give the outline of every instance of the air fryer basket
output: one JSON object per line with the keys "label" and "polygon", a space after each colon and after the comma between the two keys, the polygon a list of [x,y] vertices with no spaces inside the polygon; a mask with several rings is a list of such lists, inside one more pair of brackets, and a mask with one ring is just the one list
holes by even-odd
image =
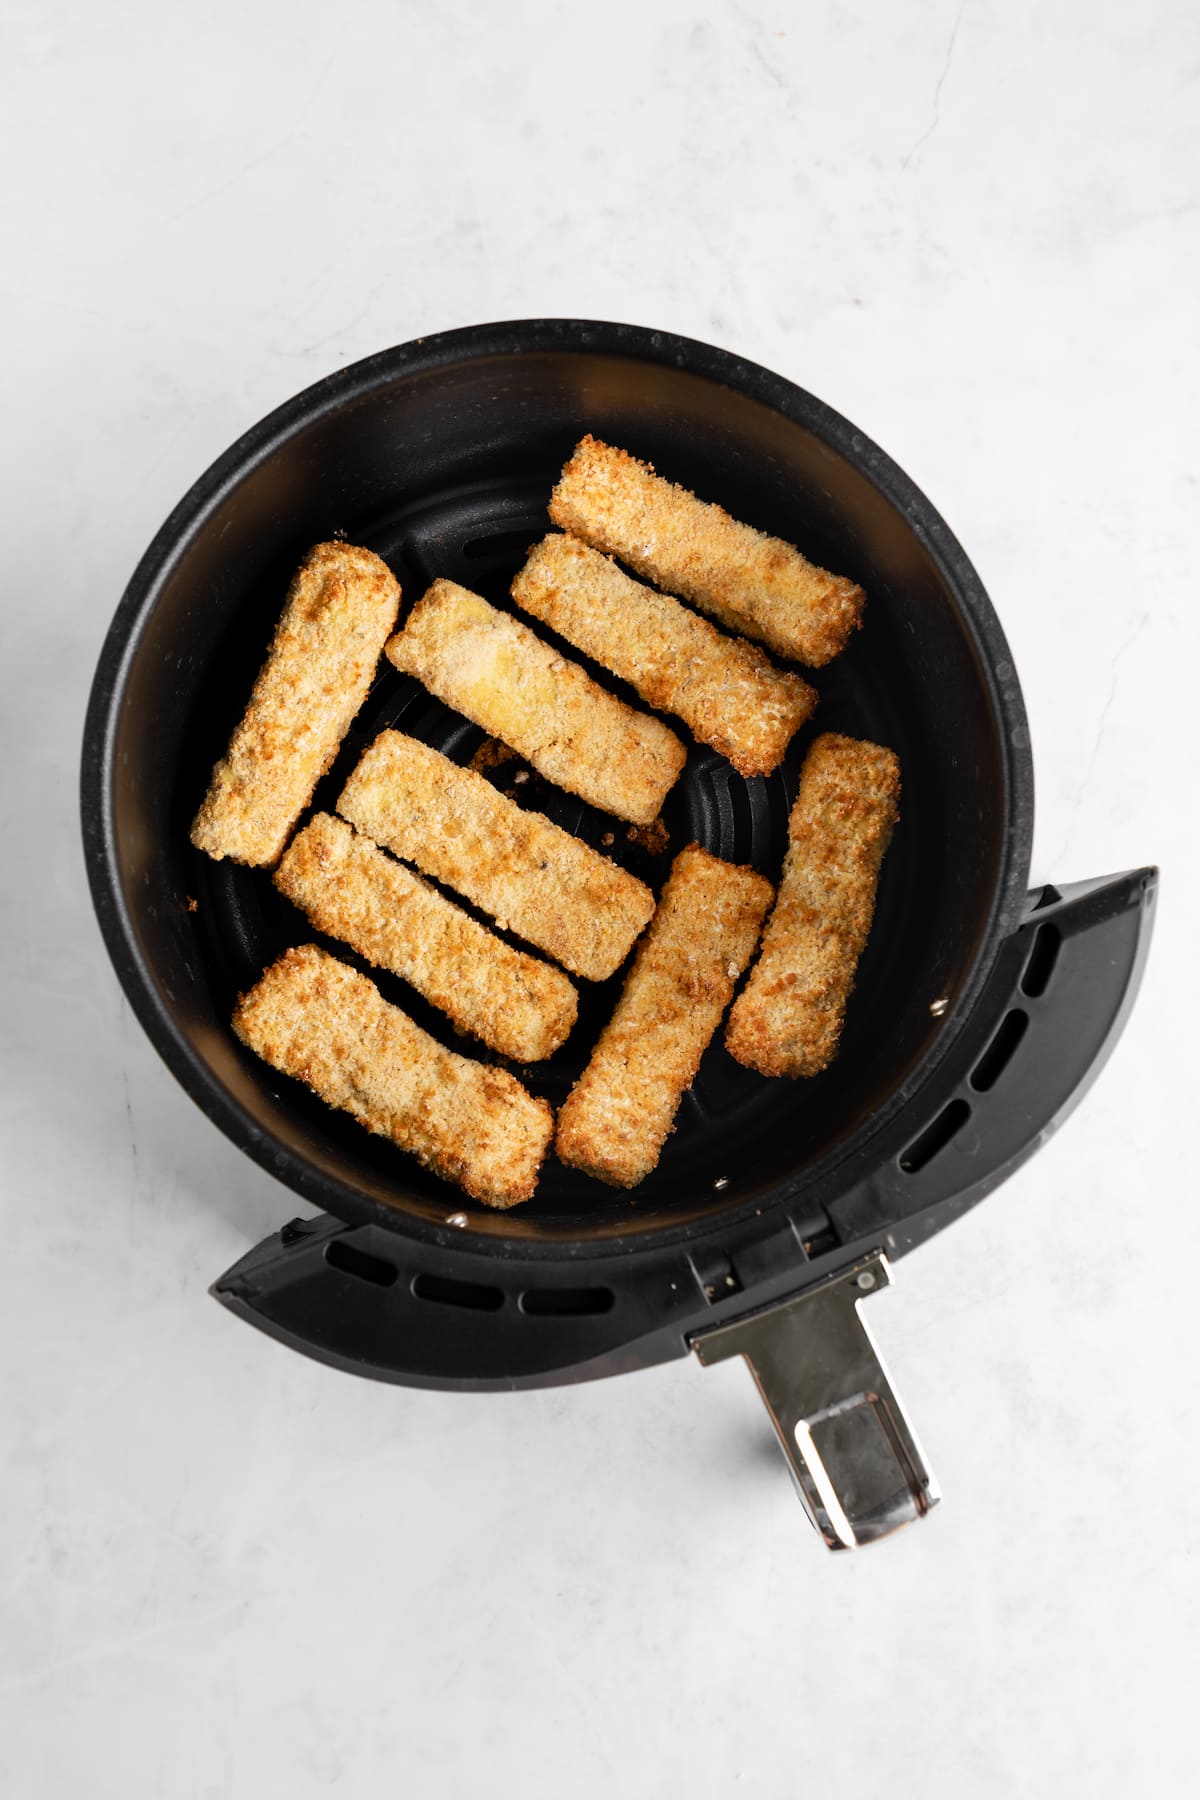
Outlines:
{"label": "air fryer basket", "polygon": [[[791,1343],[839,1336],[862,1349],[856,1300],[887,1279],[887,1261],[1001,1180],[1070,1102],[1113,1038],[1136,985],[1153,882],[1148,870],[1070,894],[1025,895],[1033,808],[1027,727],[1011,658],[978,578],[930,505],[877,448],[806,393],[709,347],[632,328],[551,321],[478,328],[390,350],[311,389],[250,432],[191,491],[152,544],[119,609],[97,673],[85,739],[82,807],[90,877],[109,949],[139,1018],[189,1092],[234,1140],[328,1215],[263,1244],[216,1285],[220,1299],[298,1347],[363,1372],[436,1385],[502,1386],[612,1372],[697,1348],[707,1360],[737,1350],[754,1366],[809,1509],[830,1541],[861,1541],[931,1502],[932,1488],[884,1379],[785,1405],[764,1369],[762,1306]],[[822,697],[814,726],[877,739],[900,753],[903,807],[837,1062],[807,1083],[767,1081],[739,1067],[714,1041],[655,1174],[630,1196],[549,1162],[535,1201],[511,1214],[489,1213],[243,1051],[227,1027],[233,1000],[284,947],[314,935],[262,872],[209,862],[188,847],[188,822],[259,663],[291,569],[309,544],[336,533],[372,546],[394,566],[409,603],[435,575],[449,575],[501,604],[526,548],[548,527],[545,503],[559,466],[585,429],[620,444],[867,588],[866,626],[843,656],[813,677]],[[696,745],[664,811],[665,850],[536,778],[514,787],[512,763],[492,771],[495,782],[660,887],[672,855],[690,840],[777,878],[809,728],[775,777],[745,781],[717,754]],[[316,799],[327,807],[374,733],[392,724],[467,762],[483,734],[384,664],[365,708]],[[518,1073],[555,1104],[567,1093],[619,991],[620,977],[583,992],[579,1027],[554,1060]],[[400,982],[372,971],[384,992],[451,1044],[447,1023]],[[823,1410],[844,1422],[823,1446],[798,1422]],[[812,1470],[854,1468],[860,1501],[837,1499],[849,1478]]]}

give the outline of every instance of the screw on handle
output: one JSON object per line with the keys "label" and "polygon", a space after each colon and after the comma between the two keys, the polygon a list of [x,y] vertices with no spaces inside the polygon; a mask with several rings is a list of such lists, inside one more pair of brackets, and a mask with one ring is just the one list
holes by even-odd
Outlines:
{"label": "screw on handle", "polygon": [[739,1354],[745,1358],[771,1418],[805,1508],[830,1549],[854,1548],[878,1539],[928,1512],[940,1497],[937,1485],[858,1309],[864,1296],[890,1284],[891,1272],[884,1253],[874,1252],[792,1299],[697,1337],[692,1346],[705,1366]]}

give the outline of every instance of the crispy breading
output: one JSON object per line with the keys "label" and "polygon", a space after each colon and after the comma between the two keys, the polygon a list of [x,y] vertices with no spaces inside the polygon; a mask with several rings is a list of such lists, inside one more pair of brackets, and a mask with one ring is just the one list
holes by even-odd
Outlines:
{"label": "crispy breading", "polygon": [[814,689],[797,674],[777,669],[757,645],[725,635],[680,602],[634,580],[601,552],[568,535],[551,534],[535,547],[510,588],[517,604],[607,669],[628,682],[649,705],[679,715],[699,740],[720,751],[744,777],[770,774],[783,759],[789,740],[811,714],[818,698]]}
{"label": "crispy breading", "polygon": [[790,817],[789,844],[775,908],[765,930],[761,955],[731,1012],[725,1042],[736,1060],[766,1076],[814,1075],[827,1066],[836,1053],[857,964],[870,932],[880,867],[899,813],[900,765],[895,753],[874,743],[826,733],[815,740],[803,766],[798,796]]}
{"label": "crispy breading", "polygon": [[271,865],[278,859],[296,822],[334,758],[349,725],[366,697],[386,638],[394,626],[400,601],[400,586],[384,562],[371,551],[336,541],[313,547],[295,575],[266,660],[256,680],[248,706],[224,756],[215,766],[207,794],[192,825],[191,843],[217,860],[227,857],[252,865]]}
{"label": "crispy breading", "polygon": [[518,751],[549,781],[634,824],[652,822],[686,761],[686,747],[665,724],[624,704],[526,626],[454,582],[438,579],[412,610],[403,629],[386,644],[386,653],[397,668],[416,677],[439,698]]}
{"label": "crispy breading", "polygon": [[536,812],[523,810],[471,770],[458,767],[434,749],[400,733],[385,730],[366,751],[338,799],[337,811],[365,834],[465,896],[507,929],[551,955],[571,972],[591,980],[603,980],[618,968],[655,910],[650,888]]}
{"label": "crispy breading", "polygon": [[735,520],[719,506],[698,500],[691,492],[656,475],[651,466],[588,435],[581,440],[563,470],[548,507],[556,526],[617,557],[656,585],[693,603],[733,630],[754,638],[786,657],[819,667],[838,654],[861,619],[864,598],[862,588],[809,562],[794,546]]}
{"label": "crispy breading", "polygon": [[603,1031],[588,1064],[559,1113],[555,1145],[560,1160],[615,1186],[634,1187],[654,1169],[681,1102],[755,947],[773,892],[770,882],[750,868],[730,865],[693,844],[676,856],[652,924],[641,945],[612,1018]]}
{"label": "crispy breading", "polygon": [[531,1198],[553,1129],[553,1113],[547,1102],[531,1095],[511,1074],[446,1050],[396,1007],[387,1004],[371,981],[312,944],[287,951],[239,1001],[232,1020],[237,1037],[273,1067],[304,1082],[329,1105],[348,1112],[369,1130],[385,1136],[478,1200],[503,1210]]}
{"label": "crispy breading", "polygon": [[398,974],[450,1017],[459,1028],[518,1061],[536,1061],[550,1056],[565,1041],[577,1017],[577,993],[563,972],[507,944],[421,878],[335,816],[318,813],[295,837],[274,874],[275,886],[304,911],[316,929],[343,941],[373,964]]}

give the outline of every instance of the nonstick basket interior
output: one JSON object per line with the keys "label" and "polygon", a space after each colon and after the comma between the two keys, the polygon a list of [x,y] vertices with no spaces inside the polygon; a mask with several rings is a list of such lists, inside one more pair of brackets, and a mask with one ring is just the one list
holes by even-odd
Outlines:
{"label": "nonstick basket interior", "polygon": [[[127,597],[121,660],[114,658],[104,743],[111,778],[109,856],[132,967],[121,970],[151,1034],[196,1097],[253,1155],[343,1217],[438,1221],[465,1210],[474,1229],[505,1237],[593,1240],[685,1222],[802,1187],[807,1172],[875,1123],[944,1032],[1000,921],[1009,799],[994,667],[973,609],[988,610],[950,539],[942,546],[902,477],[831,414],[799,395],[794,418],[706,372],[583,348],[537,346],[497,355],[461,353],[424,367],[383,359],[295,403],[229,454],[168,523]],[[227,1026],[234,1000],[285,947],[318,936],[261,871],[212,862],[189,847],[188,828],[211,768],[243,706],[296,563],[309,544],[336,533],[376,549],[400,576],[406,609],[435,575],[449,576],[511,610],[507,583],[548,523],[545,507],[557,470],[587,429],[655,462],[661,471],[866,586],[865,626],[841,658],[812,675],[821,705],[774,777],[743,780],[719,754],[690,743],[687,767],[664,807],[665,842],[654,842],[544,782],[518,758],[484,770],[496,784],[660,888],[674,854],[691,841],[778,878],[802,755],[816,731],[834,729],[891,745],[902,759],[902,819],[885,864],[875,921],[835,1065],[812,1081],[770,1081],[739,1067],[716,1038],[683,1105],[657,1171],[633,1194],[617,1193],[548,1159],[535,1200],[510,1214],[491,1214],[242,1049]],[[365,706],[314,802],[331,811],[345,778],[378,730],[395,725],[465,764],[480,751],[485,735],[384,662]],[[514,1071],[536,1092],[561,1103],[620,993],[621,975],[599,986],[582,982],[577,1029],[554,1059]],[[382,991],[452,1048],[486,1056],[397,978],[371,970]],[[600,682],[640,707],[643,702],[605,671],[587,665]],[[943,995],[952,1003],[940,1020],[929,1009]]]}

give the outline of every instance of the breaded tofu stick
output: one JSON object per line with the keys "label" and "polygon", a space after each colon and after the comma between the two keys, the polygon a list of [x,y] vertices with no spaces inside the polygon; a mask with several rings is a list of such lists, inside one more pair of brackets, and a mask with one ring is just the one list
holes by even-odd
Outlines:
{"label": "breaded tofu stick", "polygon": [[444,1049],[398,1008],[387,1004],[371,981],[312,944],[287,951],[239,1001],[232,1022],[239,1039],[274,1068],[303,1081],[330,1106],[348,1112],[370,1131],[386,1136],[431,1169],[489,1206],[504,1209],[531,1198],[553,1129],[553,1113],[547,1102],[531,1095],[511,1074]]}
{"label": "breaded tofu stick", "polygon": [[552,521],[562,529],[615,556],[660,587],[690,601],[729,628],[758,640],[785,657],[819,667],[838,654],[861,619],[864,593],[855,583],[814,566],[794,546],[732,519],[720,506],[703,502],[687,490],[657,476],[651,466],[588,435],[583,438],[563,470],[548,507]]}
{"label": "breaded tofu stick", "polygon": [[536,1061],[548,1057],[564,1042],[577,1017],[577,993],[563,972],[505,943],[414,873],[390,857],[338,817],[318,813],[295,837],[274,874],[274,885],[305,912],[316,929],[340,939],[373,964],[398,974],[450,1017],[459,1028],[518,1061]]}
{"label": "breaded tofu stick", "polygon": [[870,930],[881,863],[898,816],[899,760],[889,748],[835,734],[817,737],[805,761],[789,827],[789,845],[776,904],[764,935],[761,955],[732,1010],[726,1032],[726,1045],[737,1061],[765,1075],[797,1077],[819,1073],[835,1056],[856,968]]}
{"label": "breaded tofu stick", "polygon": [[523,609],[632,686],[649,705],[679,715],[699,740],[724,754],[740,774],[747,777],[770,774],[782,760],[791,737],[810,716],[817,701],[816,691],[798,675],[777,669],[761,649],[741,638],[728,638],[691,609],[627,576],[609,557],[568,535],[552,534],[535,547],[511,586],[512,597]]}
{"label": "breaded tofu stick", "polygon": [[627,977],[620,1000],[585,1069],[559,1113],[555,1145],[560,1160],[617,1187],[634,1187],[654,1169],[680,1104],[733,993],[735,982],[750,960],[773,893],[770,882],[749,868],[728,864],[693,844],[676,856],[653,921]]}
{"label": "breaded tofu stick", "polygon": [[496,920],[497,924],[536,945],[575,974],[591,980],[604,980],[619,967],[654,911],[654,895],[646,885],[536,812],[523,810],[471,770],[459,767],[425,744],[394,731],[384,731],[366,751],[339,798],[336,810],[365,834],[465,896]]}
{"label": "breaded tofu stick", "polygon": [[267,657],[225,756],[215,765],[207,795],[192,825],[191,843],[217,860],[227,857],[254,866],[276,862],[318,781],[332,764],[345,733],[366,697],[386,638],[394,626],[400,601],[400,585],[382,560],[367,549],[329,541],[311,549],[295,575]]}
{"label": "breaded tofu stick", "polygon": [[686,747],[663,722],[638,712],[597,685],[580,666],[564,658],[521,623],[450,580],[436,580],[412,610],[403,630],[388,642],[385,652],[397,668],[416,677],[435,695],[520,753],[549,781],[632,823],[652,824],[686,760]]}

